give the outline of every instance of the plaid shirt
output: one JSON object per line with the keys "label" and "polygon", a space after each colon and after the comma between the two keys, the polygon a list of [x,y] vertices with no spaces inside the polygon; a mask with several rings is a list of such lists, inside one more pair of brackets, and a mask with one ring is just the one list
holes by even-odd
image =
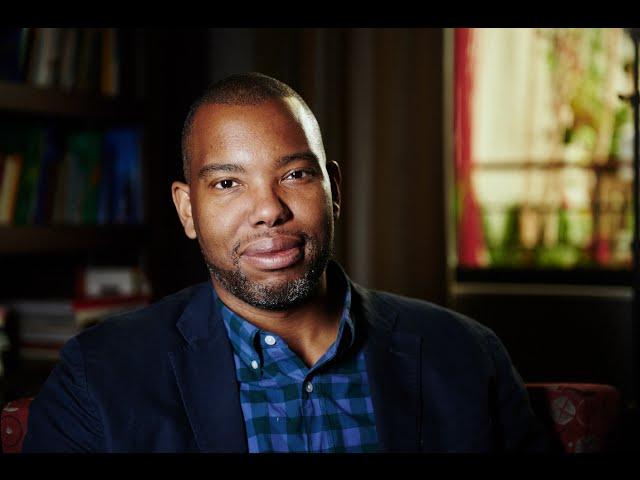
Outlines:
{"label": "plaid shirt", "polygon": [[216,296],[217,305],[224,321],[233,348],[237,379],[240,386],[240,399],[246,427],[249,453],[279,452],[372,452],[377,450],[377,434],[364,357],[363,349],[355,342],[355,326],[350,314],[351,290],[348,281],[337,339],[319,360],[309,369],[278,335],[259,329],[233,312]]}

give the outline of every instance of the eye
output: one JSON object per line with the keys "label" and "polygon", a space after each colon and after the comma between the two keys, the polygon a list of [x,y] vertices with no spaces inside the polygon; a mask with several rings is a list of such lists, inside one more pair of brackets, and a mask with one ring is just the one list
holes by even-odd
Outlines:
{"label": "eye", "polygon": [[236,184],[238,183],[233,180],[229,179],[225,179],[213,184],[213,188],[220,189],[228,189],[233,187],[234,185],[232,184]]}
{"label": "eye", "polygon": [[312,170],[296,170],[292,172],[285,178],[291,178],[295,180],[312,176],[316,173]]}

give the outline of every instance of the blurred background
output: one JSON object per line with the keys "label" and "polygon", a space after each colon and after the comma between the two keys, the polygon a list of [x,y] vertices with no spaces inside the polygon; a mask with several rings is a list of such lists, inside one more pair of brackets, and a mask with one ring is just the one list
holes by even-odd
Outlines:
{"label": "blurred background", "polygon": [[493,329],[503,341],[525,382],[609,383],[620,391],[622,419],[636,418],[632,309],[633,157],[633,108],[625,98],[633,91],[633,42],[623,29],[210,29],[4,28],[0,30],[0,333],[0,402],[37,393],[67,338],[112,313],[144,305],[208,277],[196,243],[185,238],[170,196],[170,182],[181,178],[180,130],[191,102],[210,84],[234,72],[258,71],[285,81],[302,95],[319,119],[328,158],[340,162],[343,175],[342,216],[336,231],[336,256],[353,280],[366,286],[428,300],[462,312]]}

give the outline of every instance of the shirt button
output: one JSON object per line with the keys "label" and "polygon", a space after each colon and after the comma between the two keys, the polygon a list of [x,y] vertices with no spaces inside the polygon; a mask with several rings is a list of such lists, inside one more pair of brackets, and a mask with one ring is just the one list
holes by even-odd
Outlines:
{"label": "shirt button", "polygon": [[258,369],[259,365],[257,361],[255,360],[254,359],[251,363],[251,367],[254,369]]}
{"label": "shirt button", "polygon": [[309,382],[306,382],[305,388],[306,392],[311,393],[313,391],[313,387],[314,388],[312,383],[308,381]]}
{"label": "shirt button", "polygon": [[273,336],[269,335],[265,337],[265,343],[270,346],[272,346],[276,343],[276,339]]}

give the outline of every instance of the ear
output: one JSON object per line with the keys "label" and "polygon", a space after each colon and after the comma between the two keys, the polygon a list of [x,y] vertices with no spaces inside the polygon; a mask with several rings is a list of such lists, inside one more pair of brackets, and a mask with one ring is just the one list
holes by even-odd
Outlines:
{"label": "ear", "polygon": [[328,161],[327,164],[327,169],[331,186],[332,199],[333,207],[333,215],[335,220],[339,219],[340,213],[341,197],[341,193],[340,189],[341,185],[341,174],[339,164],[335,161]]}
{"label": "ear", "polygon": [[172,195],[173,201],[187,237],[194,240],[197,236],[194,226],[190,197],[190,186],[181,182],[176,181],[172,183]]}

